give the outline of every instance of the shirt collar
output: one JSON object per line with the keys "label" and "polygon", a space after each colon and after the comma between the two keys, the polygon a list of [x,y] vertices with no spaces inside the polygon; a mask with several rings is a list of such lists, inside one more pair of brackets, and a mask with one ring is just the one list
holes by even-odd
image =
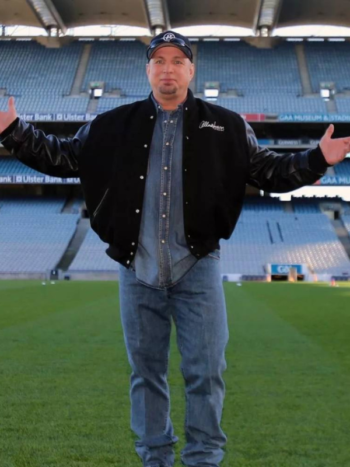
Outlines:
{"label": "shirt collar", "polygon": [[186,100],[179,104],[177,108],[172,111],[168,111],[163,109],[161,105],[156,99],[153,94],[153,92],[151,92],[151,98],[154,104],[157,111],[157,113],[159,109],[160,110],[164,112],[174,112],[178,110],[183,110],[183,104],[184,104]]}

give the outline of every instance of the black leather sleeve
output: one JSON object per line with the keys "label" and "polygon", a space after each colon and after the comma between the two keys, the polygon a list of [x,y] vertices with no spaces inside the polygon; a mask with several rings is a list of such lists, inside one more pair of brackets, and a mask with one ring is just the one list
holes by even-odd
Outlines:
{"label": "black leather sleeve", "polygon": [[46,135],[43,131],[34,129],[32,125],[19,118],[17,118],[10,126],[1,133],[0,140],[5,148],[20,161],[26,165],[42,173],[53,176],[63,178],[78,177],[79,175],[77,159],[82,148],[88,137],[90,126],[90,122],[81,127],[73,138],[68,138],[60,139],[53,135]]}
{"label": "black leather sleeve", "polygon": [[306,185],[310,185],[314,183],[323,176],[329,166],[326,161],[319,146],[302,152],[295,153],[279,154],[266,148],[260,147],[253,130],[249,124],[245,122],[246,128],[250,162],[250,166],[248,183],[258,188],[267,192],[282,193],[291,191]]}

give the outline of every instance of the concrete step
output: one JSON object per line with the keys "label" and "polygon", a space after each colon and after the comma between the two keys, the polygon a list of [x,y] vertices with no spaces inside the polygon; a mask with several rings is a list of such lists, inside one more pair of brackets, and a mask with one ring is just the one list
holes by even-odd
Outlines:
{"label": "concrete step", "polygon": [[303,95],[307,95],[313,94],[313,93],[310,76],[305,53],[304,45],[301,43],[295,45],[296,54],[299,67],[299,71],[302,85],[303,93]]}
{"label": "concrete step", "polygon": [[83,242],[90,227],[90,223],[89,219],[80,219],[77,225],[76,231],[71,240],[67,248],[56,267],[56,269],[59,269],[63,271],[67,271],[67,270],[74,259],[80,248]]}
{"label": "concrete step", "polygon": [[80,94],[88,64],[90,56],[92,44],[85,44],[83,50],[78,67],[72,87],[70,96],[79,96]]}
{"label": "concrete step", "polygon": [[331,222],[338,237],[344,248],[346,252],[350,259],[350,237],[348,232],[345,227],[343,222],[340,218],[336,220],[331,220]]}

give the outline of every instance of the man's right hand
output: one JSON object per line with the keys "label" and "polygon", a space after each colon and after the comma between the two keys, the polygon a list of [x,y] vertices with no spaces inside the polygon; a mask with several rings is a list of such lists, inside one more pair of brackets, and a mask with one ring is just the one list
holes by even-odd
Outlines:
{"label": "man's right hand", "polygon": [[5,112],[0,112],[0,133],[1,133],[17,118],[17,114],[14,102],[14,98],[10,97],[8,101],[8,110]]}

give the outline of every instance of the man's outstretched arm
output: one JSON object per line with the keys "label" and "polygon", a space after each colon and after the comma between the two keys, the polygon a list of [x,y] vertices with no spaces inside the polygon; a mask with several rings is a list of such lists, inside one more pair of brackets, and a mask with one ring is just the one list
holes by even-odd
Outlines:
{"label": "man's outstretched arm", "polygon": [[282,154],[282,155],[268,149],[260,147],[253,130],[250,125],[246,123],[247,136],[250,160],[250,170],[248,183],[262,190],[269,192],[281,193],[291,191],[306,185],[311,185],[324,175],[328,167],[342,161],[345,157],[346,153],[350,151],[350,137],[345,138],[331,139],[332,134],[334,130],[334,126],[330,125],[317,147],[306,151],[294,153]]}
{"label": "man's outstretched arm", "polygon": [[26,165],[38,171],[48,175],[64,178],[75,177],[79,176],[77,159],[82,147],[86,140],[89,132],[90,123],[84,124],[73,138],[60,139],[53,135],[46,135],[42,130],[35,130],[33,126],[19,118],[16,111],[13,97],[10,97],[7,112],[0,112],[0,140],[4,146],[9,152]]}

